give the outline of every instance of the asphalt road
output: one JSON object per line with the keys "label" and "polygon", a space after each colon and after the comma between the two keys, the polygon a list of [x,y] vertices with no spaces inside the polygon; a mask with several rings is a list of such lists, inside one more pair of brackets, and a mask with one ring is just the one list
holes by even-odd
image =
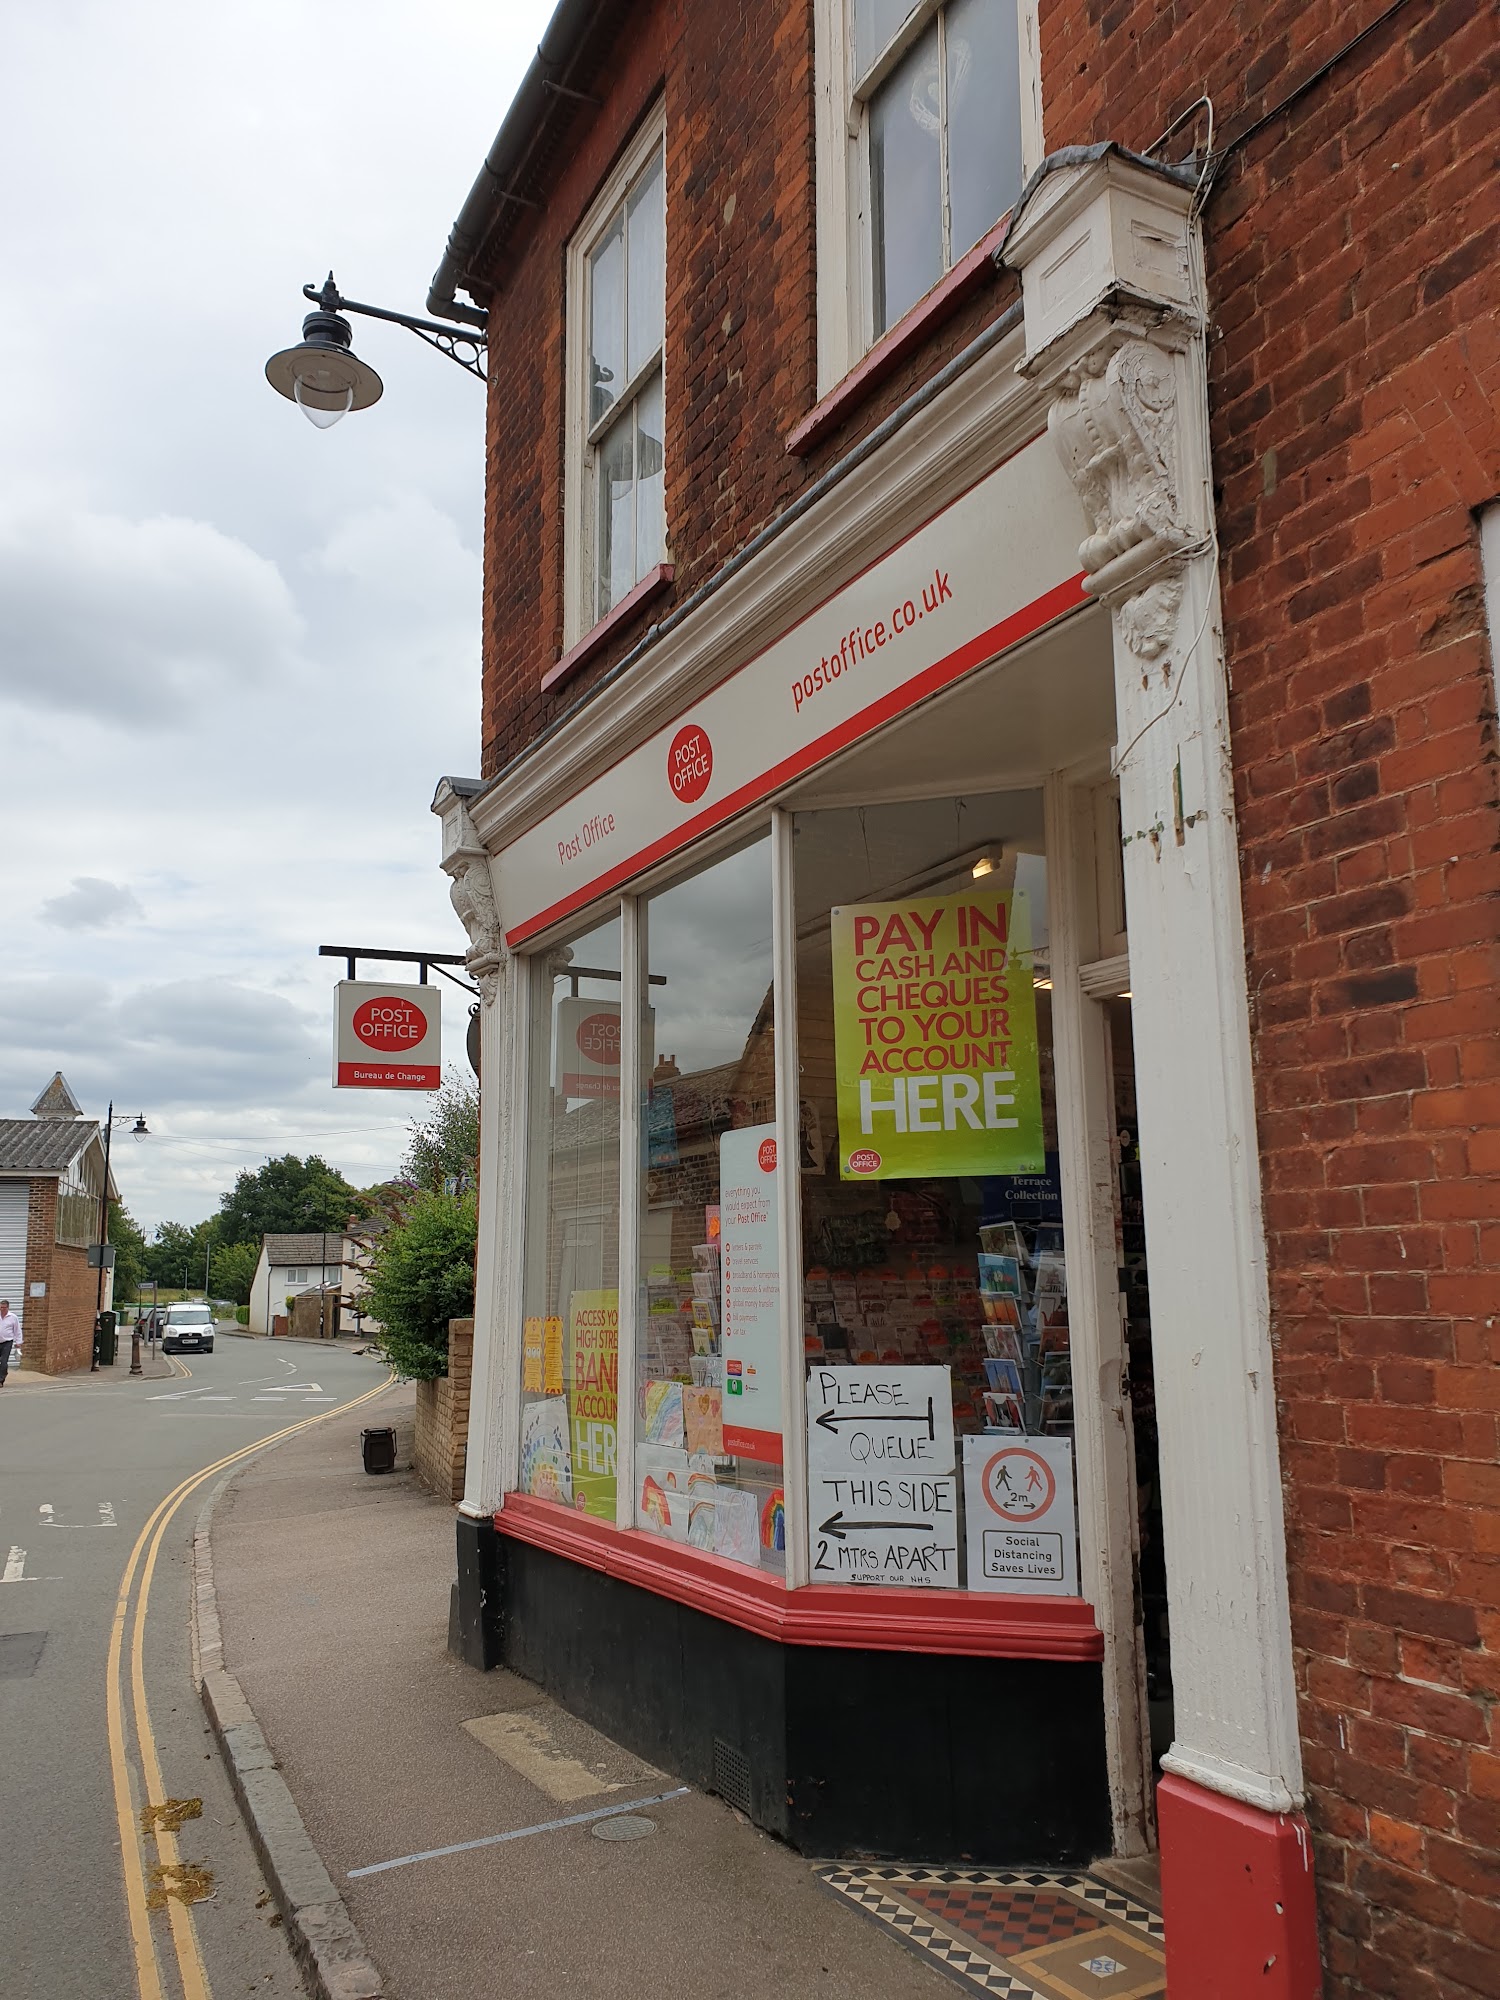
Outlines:
{"label": "asphalt road", "polygon": [[[221,1334],[214,1354],[186,1356],[173,1379],[129,1379],[127,1345],[113,1370],[59,1380],[14,1380],[0,1391],[0,1988],[9,2000],[224,2000],[253,1993],[267,2000],[299,2000],[304,1991],[266,1895],[264,1881],[207,1730],[193,1678],[190,1629],[191,1549],[195,1520],[223,1472],[184,1493],[163,1519],[156,1510],[197,1474],[260,1440],[340,1407],[387,1379],[376,1361],[317,1344],[245,1340]],[[142,1807],[189,1801],[179,1830],[139,1831]]]}

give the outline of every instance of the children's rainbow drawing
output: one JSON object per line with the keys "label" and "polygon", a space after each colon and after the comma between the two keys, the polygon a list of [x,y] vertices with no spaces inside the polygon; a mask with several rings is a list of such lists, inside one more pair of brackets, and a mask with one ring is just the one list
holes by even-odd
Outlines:
{"label": "children's rainbow drawing", "polygon": [[760,1528],[761,1546],[767,1550],[784,1551],[786,1546],[784,1489],[778,1488],[771,1491],[761,1509]]}

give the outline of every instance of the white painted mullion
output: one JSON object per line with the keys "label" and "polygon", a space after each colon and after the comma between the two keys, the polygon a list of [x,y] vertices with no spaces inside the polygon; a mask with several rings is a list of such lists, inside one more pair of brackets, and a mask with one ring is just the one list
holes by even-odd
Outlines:
{"label": "white painted mullion", "polygon": [[1149,1844],[1149,1747],[1143,1661],[1136,1633],[1135,1584],[1138,1539],[1132,1422],[1125,1378],[1126,1356],[1120,1305],[1116,1229],[1117,1164],[1105,1008],[1083,991],[1081,962],[1096,949],[1097,923],[1091,797],[1056,775],[1045,786],[1055,1091],[1072,1356],[1080,1543],[1080,1583],[1104,1637],[1104,1716],[1114,1851],[1121,1856],[1142,1853]]}
{"label": "white painted mullion", "polygon": [[636,897],[625,897],[621,905],[620,1203],[619,1208],[617,1399],[617,1486],[616,1525],[622,1529],[634,1526],[634,1464],[640,1270],[640,1225],[644,1171],[641,1122],[643,996],[647,989],[643,954],[647,938],[642,905]]}
{"label": "white painted mullion", "polygon": [[780,1266],[780,1319],[782,1370],[783,1477],[786,1530],[786,1581],[789,1589],[807,1584],[809,1572],[806,1409],[803,1318],[800,1134],[800,1065],[798,1056],[793,815],[779,808],[772,815],[771,863],[772,867],[773,985]]}
{"label": "white painted mullion", "polygon": [[[533,963],[526,957],[508,957],[501,969],[499,990],[481,1029],[483,1074],[493,1078],[491,1101],[496,1104],[492,1176],[486,1184],[484,1156],[481,1165],[481,1211],[490,1215],[491,1264],[484,1263],[484,1234],[476,1276],[476,1335],[464,1511],[484,1515],[503,1505],[504,1495],[516,1486],[519,1469],[519,1398],[524,1310],[525,1248],[528,1219],[527,1132],[530,1109],[530,1043],[532,1019]],[[481,1355],[479,1311],[481,1288],[489,1324]],[[482,1122],[485,1094],[481,1081]]]}

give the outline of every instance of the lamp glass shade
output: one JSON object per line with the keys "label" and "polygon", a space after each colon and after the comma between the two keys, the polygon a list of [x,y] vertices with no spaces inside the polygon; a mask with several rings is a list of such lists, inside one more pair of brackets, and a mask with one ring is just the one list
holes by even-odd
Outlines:
{"label": "lamp glass shade", "polygon": [[325,371],[317,370],[297,374],[294,379],[294,398],[308,420],[318,429],[326,429],[338,422],[353,406],[354,391],[352,385],[345,385],[341,391],[324,387],[318,378]]}
{"label": "lamp glass shade", "polygon": [[383,394],[383,385],[377,373],[348,349],[323,340],[309,340],[272,356],[265,366],[267,381],[282,395],[297,403],[313,423],[323,428],[351,410],[361,410],[374,404]]}

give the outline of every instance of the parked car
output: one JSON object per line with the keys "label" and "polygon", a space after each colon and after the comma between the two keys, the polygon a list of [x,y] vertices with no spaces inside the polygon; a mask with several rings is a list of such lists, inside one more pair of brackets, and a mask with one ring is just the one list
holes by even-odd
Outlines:
{"label": "parked car", "polygon": [[212,1311],[206,1304],[185,1303],[168,1306],[163,1317],[161,1347],[164,1353],[180,1352],[186,1349],[210,1353],[214,1351],[214,1335],[215,1323]]}

